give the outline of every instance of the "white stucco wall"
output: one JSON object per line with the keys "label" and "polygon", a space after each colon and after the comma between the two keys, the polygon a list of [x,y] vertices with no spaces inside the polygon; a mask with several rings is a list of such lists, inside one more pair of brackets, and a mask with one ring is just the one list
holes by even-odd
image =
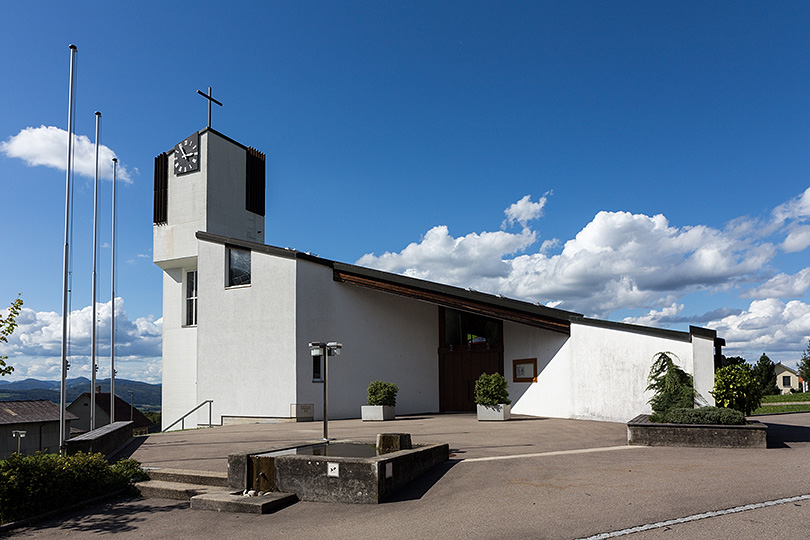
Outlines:
{"label": "white stucco wall", "polygon": [[[163,355],[162,374],[162,427],[165,428],[185,414],[198,404],[197,397],[197,327],[183,327],[184,302],[183,277],[185,273],[185,268],[174,268],[163,271],[163,328],[162,351]],[[188,428],[191,422],[186,422]],[[187,269],[194,269],[193,265]]]}
{"label": "white stucco wall", "polygon": [[208,211],[205,231],[230,237],[260,243],[264,243],[264,217],[247,211],[245,207],[246,187],[246,150],[230,141],[214,133],[206,132],[201,135],[201,146],[206,147],[201,160],[207,179],[207,195],[206,202]]}
{"label": "white stucco wall", "polygon": [[323,384],[312,383],[312,361],[307,344],[312,341],[338,341],[343,343],[342,355],[330,358],[329,379],[329,418],[355,418],[360,416],[360,407],[366,403],[368,384],[375,379],[393,382],[399,386],[396,413],[402,414],[438,411],[438,309],[435,305],[335,282],[330,268],[319,264],[300,260],[298,264],[297,325],[296,350],[299,369],[297,380],[299,403],[314,403],[316,419],[323,419]]}
{"label": "white stucco wall", "polygon": [[295,375],[296,371],[295,310],[295,261],[254,251],[251,256],[251,282],[250,286],[226,287],[227,248],[220,244],[200,240],[198,320],[198,401],[213,399],[213,423],[220,424],[223,416],[266,418],[284,418],[290,415],[290,404],[296,402]]}
{"label": "white stucco wall", "polygon": [[168,185],[167,224],[153,226],[153,261],[164,268],[173,266],[175,260],[196,256],[196,242],[195,233],[199,230],[206,230],[206,195],[205,166],[203,162],[199,171],[179,176],[174,175],[173,152],[169,152]]}
{"label": "white stucco wall", "polygon": [[[572,409],[571,396],[572,377],[570,356],[569,337],[566,335],[512,322],[504,322],[504,375],[509,383],[509,390],[513,413],[518,414],[558,417],[568,417]],[[518,383],[513,380],[513,360],[537,358],[537,383]]]}
{"label": "white stucco wall", "polygon": [[692,373],[692,344],[688,341],[679,341],[658,336],[575,323],[571,325],[571,339],[573,347],[571,354],[572,370],[576,375],[572,390],[573,406],[570,417],[577,418],[625,422],[639,414],[651,412],[648,401],[653,394],[645,390],[654,355],[659,352],[672,352],[676,357],[674,362],[687,372]]}
{"label": "white stucco wall", "polygon": [[715,349],[713,336],[712,338],[692,334],[692,368],[690,372],[693,376],[694,385],[698,395],[697,400],[700,406],[704,406],[708,405],[715,406],[715,401],[710,392],[713,388],[714,384],[714,355]]}
{"label": "white stucco wall", "polygon": [[[513,410],[516,414],[626,422],[638,414],[652,412],[647,401],[653,396],[646,388],[653,357],[657,352],[673,352],[678,365],[694,376],[696,389],[705,403],[714,404],[708,392],[713,385],[713,340],[684,333],[678,339],[668,336],[634,332],[616,328],[597,326],[574,322],[571,326],[570,337],[519,324],[509,323],[504,324],[505,358],[505,375],[510,383],[510,396],[513,401]],[[538,358],[538,377],[536,383],[515,383],[512,379],[512,360],[525,358]]]}

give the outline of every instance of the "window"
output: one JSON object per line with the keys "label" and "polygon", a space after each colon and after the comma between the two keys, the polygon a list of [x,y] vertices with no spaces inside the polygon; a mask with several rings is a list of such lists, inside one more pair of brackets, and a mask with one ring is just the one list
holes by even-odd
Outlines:
{"label": "window", "polygon": [[187,272],[186,277],[186,313],[185,324],[188,326],[197,326],[197,270]]}
{"label": "window", "polygon": [[444,312],[444,327],[443,346],[450,346],[465,345],[472,348],[482,348],[499,347],[501,340],[502,325],[499,321],[470,313],[462,312],[447,308]]}
{"label": "window", "polygon": [[246,285],[251,284],[251,252],[247,250],[235,248],[228,248],[228,287]]}
{"label": "window", "polygon": [[790,387],[791,385],[791,377],[788,375],[786,375],[782,377],[782,386],[785,387]]}

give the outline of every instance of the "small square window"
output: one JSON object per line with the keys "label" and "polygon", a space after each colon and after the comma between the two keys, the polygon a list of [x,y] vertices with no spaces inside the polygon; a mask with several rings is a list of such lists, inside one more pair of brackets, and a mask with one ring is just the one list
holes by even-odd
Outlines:
{"label": "small square window", "polygon": [[235,248],[229,248],[228,269],[228,287],[246,285],[251,284],[251,252],[247,250]]}
{"label": "small square window", "polygon": [[789,375],[785,375],[782,379],[782,386],[786,387],[790,387],[791,385],[791,378]]}

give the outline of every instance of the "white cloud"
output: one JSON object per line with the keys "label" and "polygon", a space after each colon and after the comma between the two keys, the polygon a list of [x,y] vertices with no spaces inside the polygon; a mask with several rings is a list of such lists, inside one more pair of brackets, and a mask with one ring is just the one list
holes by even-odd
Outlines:
{"label": "white cloud", "polygon": [[715,321],[711,321],[707,326],[716,330],[726,341],[725,355],[730,356],[741,356],[753,361],[765,352],[774,359],[789,361],[799,360],[799,356],[794,352],[804,349],[810,337],[810,305],[798,300],[793,300],[786,303],[774,298],[752,301],[747,310],[735,315],[731,315]]}
{"label": "white cloud", "polygon": [[804,192],[793,199],[775,208],[772,213],[774,219],[778,224],[788,220],[804,220],[810,217],[810,188],[807,188]]}
{"label": "white cloud", "polygon": [[[34,377],[50,379],[60,378],[62,327],[62,316],[54,312],[38,312],[24,307],[17,319],[18,326],[3,349],[3,353],[9,356],[9,364],[15,367],[14,378]],[[123,299],[117,298],[115,303],[116,347],[116,369],[120,377],[142,380],[151,378],[151,382],[159,382],[162,334],[162,319],[155,320],[151,317],[140,317],[130,322],[125,309]],[[71,364],[70,376],[90,376],[91,332],[92,308],[87,306],[71,313],[69,321],[70,343],[69,360]],[[111,333],[110,315],[112,306],[110,301],[97,304],[97,359],[100,376],[109,376],[109,364]]]}
{"label": "white cloud", "polygon": [[792,228],[782,244],[782,248],[789,253],[802,251],[810,246],[810,226],[797,226]]}
{"label": "white cloud", "polygon": [[424,279],[451,284],[465,283],[475,287],[478,282],[495,278],[505,278],[510,272],[509,264],[502,260],[503,256],[521,251],[536,241],[535,233],[525,229],[519,234],[509,233],[504,231],[473,233],[457,238],[450,236],[447,226],[438,226],[429,230],[419,243],[413,243],[398,253],[385,253],[379,257],[369,254],[362,257],[357,264]]}
{"label": "white cloud", "polygon": [[807,291],[810,287],[810,266],[793,275],[781,273],[775,276],[759,286],[749,291],[744,292],[741,296],[751,298],[798,298],[804,296]]}
{"label": "white cloud", "polygon": [[505,229],[507,225],[513,225],[517,222],[524,228],[528,226],[528,222],[536,219],[542,216],[544,207],[547,201],[547,196],[541,197],[538,202],[531,202],[531,195],[526,195],[521,199],[504,210],[506,217],[501,227]]}
{"label": "white cloud", "polygon": [[[560,253],[549,255],[554,243],[547,241],[534,253],[521,253],[535,243],[538,234],[527,226],[518,234],[486,232],[453,238],[445,227],[432,228],[419,243],[413,243],[398,253],[368,254],[358,260],[358,264],[421,278],[543,303],[553,302],[561,308],[606,318],[617,309],[646,308],[672,304],[678,296],[697,290],[725,288],[737,283],[751,280],[772,258],[776,250],[772,244],[745,236],[741,224],[724,231],[704,226],[672,227],[664,216],[602,211],[572,239],[565,242]],[[528,200],[524,198],[509,209],[516,220],[538,215],[539,208],[525,212],[520,211]]]}
{"label": "white cloud", "polygon": [[[67,167],[67,131],[54,126],[44,126],[36,127],[27,127],[6,141],[0,142],[0,151],[7,156],[21,159],[31,166],[45,166],[65,171]],[[95,178],[95,144],[87,136],[74,134],[74,172],[89,178]],[[113,167],[112,158],[118,157],[113,150],[102,144],[99,148],[99,178],[113,180]],[[126,183],[132,183],[131,174],[119,160],[117,178]]]}

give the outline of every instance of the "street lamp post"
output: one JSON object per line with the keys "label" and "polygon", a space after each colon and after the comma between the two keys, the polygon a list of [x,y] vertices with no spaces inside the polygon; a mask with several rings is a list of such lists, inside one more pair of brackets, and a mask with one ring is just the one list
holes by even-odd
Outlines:
{"label": "street lamp post", "polygon": [[12,436],[16,438],[17,438],[17,453],[20,454],[21,446],[21,439],[25,437],[27,432],[24,430],[12,430]]}
{"label": "street lamp post", "polygon": [[[322,382],[324,391],[323,394],[323,440],[328,442],[330,440],[328,436],[328,357],[340,355],[342,347],[342,343],[336,342],[310,342],[309,346],[311,357],[321,357],[323,360],[323,369],[322,373],[313,366],[313,382]],[[317,376],[322,374],[322,377]]]}

